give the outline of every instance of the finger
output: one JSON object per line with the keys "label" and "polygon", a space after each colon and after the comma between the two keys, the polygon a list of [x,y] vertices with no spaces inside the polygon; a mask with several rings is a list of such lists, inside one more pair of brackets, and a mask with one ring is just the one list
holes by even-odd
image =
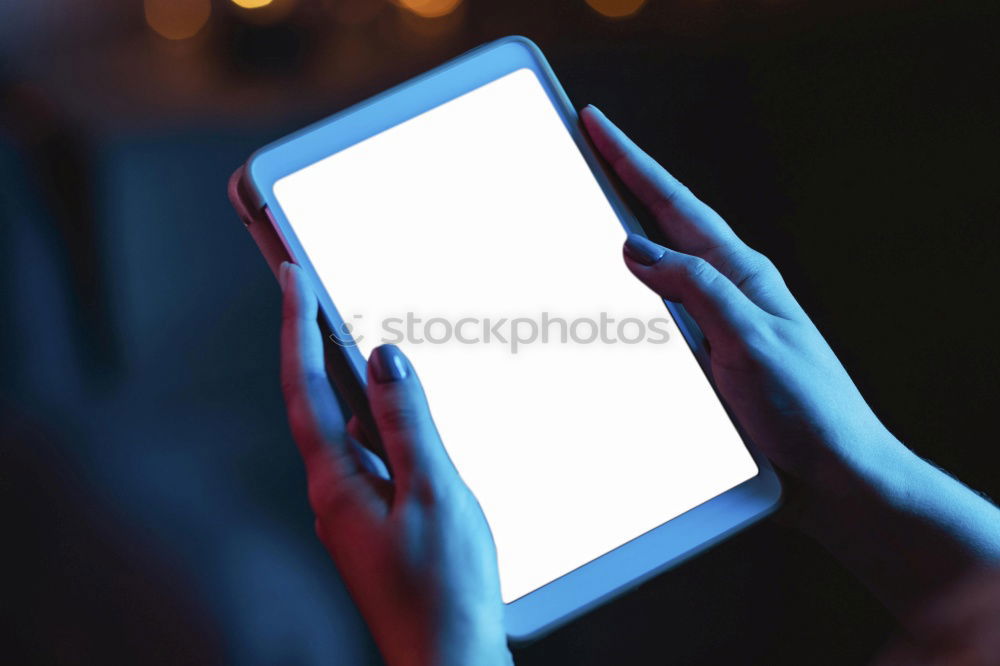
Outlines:
{"label": "finger", "polygon": [[700,254],[713,248],[740,242],[728,224],[713,210],[642,150],[594,106],[589,105],[581,111],[582,121],[597,150],[629,189],[653,215],[659,228],[675,249],[688,254]]}
{"label": "finger", "polygon": [[432,419],[423,389],[409,361],[395,345],[382,345],[372,352],[368,365],[368,396],[375,422],[384,445],[393,476],[401,497],[417,495],[423,499],[434,499],[440,491],[445,489],[458,480],[457,473],[444,449]]}
{"label": "finger", "polygon": [[630,234],[624,248],[625,259],[630,270],[643,282],[664,299],[682,304],[702,330],[714,349],[721,348],[720,341],[737,342],[756,329],[767,314],[758,308],[729,280],[703,259],[671,250],[635,234]]}
{"label": "finger", "polygon": [[347,431],[349,436],[352,441],[357,443],[357,449],[360,457],[365,468],[368,472],[381,479],[389,479],[389,472],[383,460],[370,449],[368,439],[363,427],[357,417],[351,417],[347,424]]}
{"label": "finger", "polygon": [[291,430],[304,461],[310,485],[310,498],[317,513],[322,513],[333,501],[354,493],[365,493],[364,487],[351,481],[365,472],[357,453],[348,440],[344,422],[326,373],[322,335],[317,322],[317,301],[300,267],[285,262],[279,274],[284,294],[281,339],[281,379]]}
{"label": "finger", "polygon": [[582,113],[583,121],[598,150],[628,187],[653,214],[660,230],[676,250],[705,259],[730,280],[756,304],[771,314],[788,318],[802,318],[804,314],[775,267],[765,256],[753,250],[740,240],[725,221],[715,211],[698,199],[682,184],[636,145],[595,107],[587,106]]}

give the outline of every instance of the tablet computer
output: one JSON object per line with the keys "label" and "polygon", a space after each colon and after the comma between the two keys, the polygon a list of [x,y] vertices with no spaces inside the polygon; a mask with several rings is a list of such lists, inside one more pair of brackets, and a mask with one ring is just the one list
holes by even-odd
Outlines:
{"label": "tablet computer", "polygon": [[408,82],[257,151],[229,183],[232,201],[273,269],[287,258],[302,266],[321,302],[321,322],[330,332],[330,375],[347,407],[371,430],[364,394],[365,357],[383,341],[399,344],[418,369],[447,451],[481,505],[495,539],[508,634],[517,641],[533,638],[767,514],[780,501],[780,484],[766,460],[756,454],[730,418],[707,377],[702,336],[679,306],[662,301],[631,276],[620,257],[624,231],[642,232],[583,135],[575,111],[538,48],[525,38],[510,37],[485,45]]}

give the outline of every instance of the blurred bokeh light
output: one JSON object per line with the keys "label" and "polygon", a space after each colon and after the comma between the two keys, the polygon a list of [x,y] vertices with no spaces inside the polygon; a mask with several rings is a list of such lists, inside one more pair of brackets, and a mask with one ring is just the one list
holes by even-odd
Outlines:
{"label": "blurred bokeh light", "polygon": [[272,25],[283,21],[297,9],[297,0],[232,0],[232,5],[239,8],[233,13],[239,21],[257,25]]}
{"label": "blurred bokeh light", "polygon": [[462,0],[398,0],[399,5],[419,16],[426,18],[435,18],[444,16],[454,11],[460,5]]}
{"label": "blurred bokeh light", "polygon": [[175,40],[181,40],[191,38],[200,31],[208,21],[211,14],[211,0],[144,0],[145,17],[148,24],[156,33],[168,39]]}
{"label": "blurred bokeh light", "polygon": [[586,0],[587,4],[597,12],[607,17],[614,18],[623,18],[631,16],[638,12],[646,3],[646,0]]}

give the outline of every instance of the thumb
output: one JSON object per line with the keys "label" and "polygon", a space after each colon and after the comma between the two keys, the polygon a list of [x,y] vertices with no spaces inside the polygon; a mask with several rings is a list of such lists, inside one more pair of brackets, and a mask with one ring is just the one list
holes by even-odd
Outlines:
{"label": "thumb", "polygon": [[410,362],[395,345],[388,344],[376,348],[371,354],[368,364],[368,398],[377,429],[382,440],[397,489],[397,497],[403,498],[415,495],[422,500],[431,500],[440,496],[442,491],[461,481],[443,446],[432,418],[423,389]]}
{"label": "thumb", "polygon": [[625,261],[632,273],[664,299],[682,304],[711,342],[729,339],[735,342],[757,327],[761,318],[765,313],[755,306],[735,284],[702,258],[673,251],[637,234],[630,234],[624,246]]}

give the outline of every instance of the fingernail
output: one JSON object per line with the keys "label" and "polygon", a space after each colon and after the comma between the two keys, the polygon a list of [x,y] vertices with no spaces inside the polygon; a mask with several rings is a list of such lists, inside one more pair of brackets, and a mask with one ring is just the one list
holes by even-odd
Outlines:
{"label": "fingernail", "polygon": [[283,292],[286,288],[287,278],[288,273],[290,266],[290,262],[285,261],[280,264],[279,269],[279,275],[278,277],[280,286]]}
{"label": "fingernail", "polygon": [[369,359],[375,381],[380,384],[392,383],[406,378],[409,373],[409,362],[396,345],[388,344],[376,348],[372,353]]}
{"label": "fingernail", "polygon": [[[604,115],[597,107],[592,104],[588,104],[582,108],[580,112],[584,115],[591,115],[596,117],[600,117]],[[583,114],[584,111],[589,111],[589,114]]]}
{"label": "fingernail", "polygon": [[665,248],[637,234],[629,234],[623,250],[627,256],[634,261],[643,265],[650,266],[655,264],[663,257],[666,252]]}

